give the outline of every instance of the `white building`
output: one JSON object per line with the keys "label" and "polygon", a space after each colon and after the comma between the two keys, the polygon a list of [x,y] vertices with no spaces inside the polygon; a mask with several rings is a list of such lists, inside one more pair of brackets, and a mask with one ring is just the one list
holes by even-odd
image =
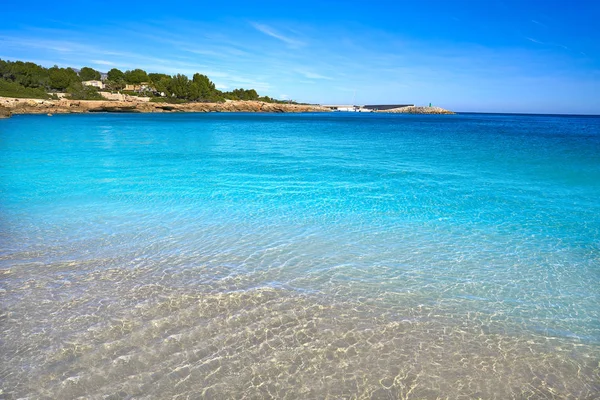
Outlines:
{"label": "white building", "polygon": [[103,82],[99,80],[90,80],[88,81],[83,81],[82,84],[86,86],[92,86],[96,87],[100,89],[104,89],[105,86]]}

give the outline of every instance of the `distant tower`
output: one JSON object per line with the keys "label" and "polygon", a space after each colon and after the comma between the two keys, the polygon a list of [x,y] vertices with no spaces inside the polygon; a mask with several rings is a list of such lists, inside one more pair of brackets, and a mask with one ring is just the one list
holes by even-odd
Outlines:
{"label": "distant tower", "polygon": [[429,103],[429,107],[433,106],[431,105],[433,104]]}

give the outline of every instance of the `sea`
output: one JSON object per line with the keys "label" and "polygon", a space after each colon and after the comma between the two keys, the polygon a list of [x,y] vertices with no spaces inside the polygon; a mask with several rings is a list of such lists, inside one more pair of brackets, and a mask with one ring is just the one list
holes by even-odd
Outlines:
{"label": "sea", "polygon": [[0,121],[0,399],[600,399],[600,117],[502,114],[403,115],[366,113],[286,114],[207,113],[77,115],[18,115]]}

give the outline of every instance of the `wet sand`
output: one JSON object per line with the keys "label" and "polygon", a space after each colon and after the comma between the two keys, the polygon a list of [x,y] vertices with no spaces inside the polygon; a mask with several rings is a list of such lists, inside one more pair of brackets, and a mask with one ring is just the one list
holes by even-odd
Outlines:
{"label": "wet sand", "polygon": [[[234,278],[192,288],[176,287],[169,277],[150,279],[153,271],[143,268],[99,268],[92,264],[68,263],[51,266],[55,277],[44,275],[44,267],[33,265],[3,271],[3,278],[11,277],[8,290],[20,296],[4,306],[2,318],[2,385],[4,398],[118,399],[129,398],[278,398],[467,399],[478,398],[593,399],[600,391],[600,348],[579,341],[532,335],[512,335],[503,324],[494,325],[494,316],[435,307],[396,305],[383,307],[383,299],[352,299],[337,295],[325,296],[265,287],[235,289],[244,282]],[[80,281],[60,279],[61,275],[70,273],[78,269]]]}

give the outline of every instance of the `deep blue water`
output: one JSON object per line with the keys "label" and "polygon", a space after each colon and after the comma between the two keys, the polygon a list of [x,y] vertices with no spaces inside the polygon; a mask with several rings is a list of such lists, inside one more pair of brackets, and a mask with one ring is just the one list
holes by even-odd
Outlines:
{"label": "deep blue water", "polygon": [[[0,122],[0,282],[2,286],[4,394],[75,397],[117,393],[157,396],[200,393],[210,387],[216,397],[258,396],[263,389],[311,397],[389,394],[400,398],[414,380],[417,396],[524,396],[532,393],[550,398],[553,393],[590,399],[600,390],[597,367],[600,342],[600,117],[468,114],[439,116],[334,113],[322,114],[120,114],[17,116]],[[272,319],[290,315],[289,333],[317,324],[305,343],[286,342],[285,325],[277,325],[278,353],[270,353],[259,346],[261,332],[272,330]],[[105,382],[99,378],[124,358],[138,361],[131,375],[122,374]],[[280,373],[294,365],[290,354],[306,356],[301,366],[294,367],[295,381],[283,385]],[[345,363],[325,355],[342,336]],[[180,350],[166,351],[171,335],[180,335]],[[217,348],[204,357],[188,358],[210,345]],[[129,321],[131,331],[113,331],[122,321]],[[268,371],[261,375],[243,375],[255,366]],[[207,373],[203,368],[217,358],[220,365]],[[389,335],[389,325],[411,327]],[[327,377],[332,384],[314,384],[316,377]],[[110,343],[119,343],[121,351],[104,350]],[[236,347],[226,343],[229,337],[247,345]],[[180,381],[168,377],[186,367]],[[388,373],[399,362],[408,370]],[[211,332],[198,331],[207,324],[216,324]],[[470,384],[456,385],[459,374]],[[381,334],[371,344],[369,331]],[[350,372],[362,383],[350,384]],[[163,302],[180,306],[166,311]],[[346,363],[350,371],[337,377]],[[231,325],[242,314],[245,322]],[[313,391],[298,391],[307,383]],[[73,342],[83,351],[69,350]]]}

